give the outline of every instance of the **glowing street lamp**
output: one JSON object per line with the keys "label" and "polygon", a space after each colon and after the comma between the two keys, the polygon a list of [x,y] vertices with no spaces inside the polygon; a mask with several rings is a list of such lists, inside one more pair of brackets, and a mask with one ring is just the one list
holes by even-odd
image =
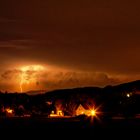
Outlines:
{"label": "glowing street lamp", "polygon": [[91,110],[91,116],[96,116],[96,110]]}
{"label": "glowing street lamp", "polygon": [[130,94],[129,93],[126,95],[129,99],[130,98]]}
{"label": "glowing street lamp", "polygon": [[6,112],[9,114],[13,114],[13,110],[8,108],[7,110],[6,108]]}

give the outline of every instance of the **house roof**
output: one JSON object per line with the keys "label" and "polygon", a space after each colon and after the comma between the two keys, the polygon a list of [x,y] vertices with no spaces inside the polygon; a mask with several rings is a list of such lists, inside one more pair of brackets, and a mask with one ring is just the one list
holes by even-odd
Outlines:
{"label": "house roof", "polygon": [[79,103],[81,104],[77,105],[77,110],[80,105],[85,109],[88,110],[94,106],[92,105],[87,104],[89,103]]}

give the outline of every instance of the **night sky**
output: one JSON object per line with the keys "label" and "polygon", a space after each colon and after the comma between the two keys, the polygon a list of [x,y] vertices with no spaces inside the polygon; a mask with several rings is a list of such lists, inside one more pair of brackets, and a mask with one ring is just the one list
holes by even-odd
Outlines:
{"label": "night sky", "polygon": [[52,90],[62,88],[68,88],[88,86],[98,86],[103,87],[107,85],[113,85],[138,79],[140,79],[140,34],[140,10],[138,1],[116,0],[44,0],[1,0],[0,3],[0,90],[3,91],[20,92],[32,90]]}

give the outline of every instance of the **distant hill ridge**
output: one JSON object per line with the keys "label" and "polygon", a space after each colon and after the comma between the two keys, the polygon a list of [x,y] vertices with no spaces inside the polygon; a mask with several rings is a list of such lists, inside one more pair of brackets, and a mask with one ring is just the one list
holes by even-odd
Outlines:
{"label": "distant hill ridge", "polygon": [[49,96],[49,95],[54,94],[64,94],[68,93],[66,94],[73,93],[84,93],[86,92],[87,94],[92,92],[96,93],[100,93],[102,91],[111,89],[110,90],[121,92],[122,91],[129,91],[140,90],[140,80],[138,80],[134,81],[125,83],[123,83],[113,86],[112,85],[108,85],[102,88],[100,87],[81,87],[66,89],[58,89],[51,91],[41,90],[33,91],[29,91],[25,93],[31,95],[41,94],[45,94]]}

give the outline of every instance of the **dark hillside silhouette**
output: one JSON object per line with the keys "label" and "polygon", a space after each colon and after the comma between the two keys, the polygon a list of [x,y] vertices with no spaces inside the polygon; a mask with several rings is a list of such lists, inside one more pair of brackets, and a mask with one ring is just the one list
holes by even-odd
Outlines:
{"label": "dark hillside silhouette", "polygon": [[[10,107],[16,110],[22,105],[24,108],[24,112],[42,112],[46,114],[51,111],[51,108],[55,108],[55,106],[61,103],[61,107],[65,113],[71,115],[76,108],[79,104],[83,104],[92,106],[93,104],[96,106],[101,106],[101,107],[104,111],[105,112],[110,112],[116,114],[120,113],[124,113],[126,116],[130,114],[140,113],[140,108],[139,110],[140,102],[140,94],[138,94],[140,90],[140,80],[122,84],[114,86],[107,86],[103,88],[95,87],[88,87],[69,89],[63,89],[47,92],[44,94],[31,95],[24,93],[26,94],[12,93],[0,93],[0,101],[1,109],[4,107]],[[52,105],[45,104],[48,102],[52,103],[50,104]]]}

